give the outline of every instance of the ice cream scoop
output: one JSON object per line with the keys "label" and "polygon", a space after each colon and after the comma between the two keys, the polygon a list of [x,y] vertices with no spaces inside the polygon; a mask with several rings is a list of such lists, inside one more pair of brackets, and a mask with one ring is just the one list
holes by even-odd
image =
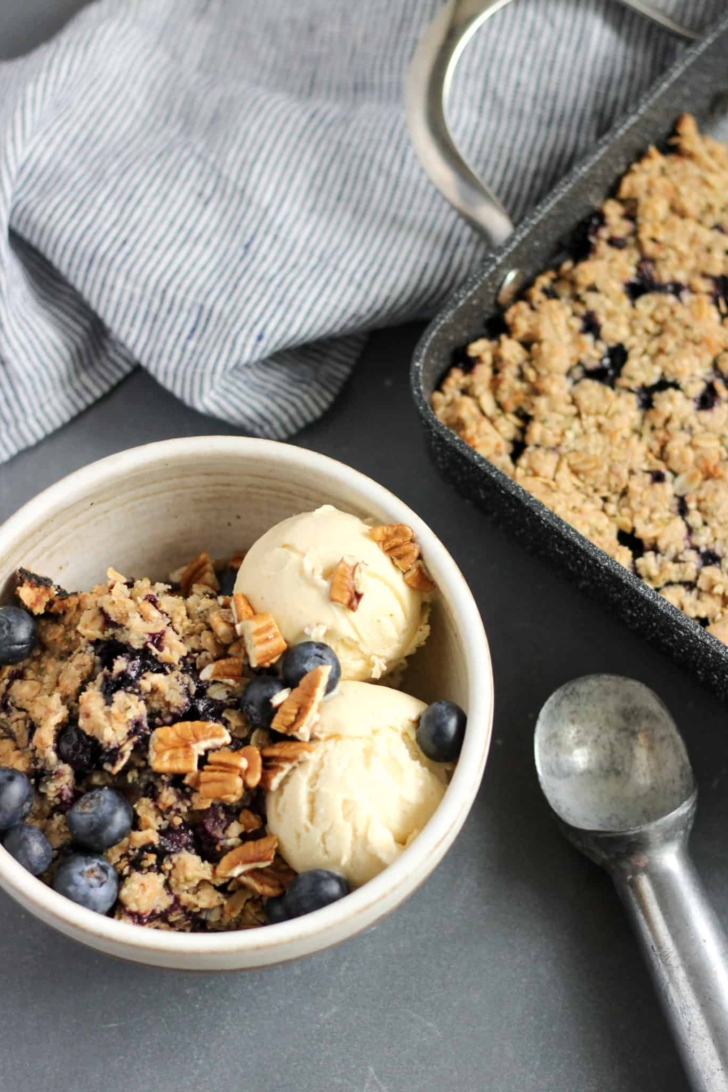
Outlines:
{"label": "ice cream scoop", "polygon": [[[328,643],[338,655],[344,679],[367,680],[387,675],[427,639],[428,598],[405,583],[403,574],[370,535],[371,527],[361,519],[326,505],[312,512],[295,515],[273,527],[254,543],[241,564],[234,591],[244,593],[256,611],[270,613],[289,646],[311,639]],[[355,610],[331,598],[333,573],[345,558],[351,567],[357,566],[357,600]]]}
{"label": "ice cream scoop", "polygon": [[440,803],[447,784],[447,768],[427,760],[416,743],[417,723],[426,706],[414,697],[385,686],[346,680],[322,703],[314,750],[288,773],[276,789],[267,794],[268,829],[278,837],[281,854],[298,872],[319,868],[340,872],[353,887],[363,884],[388,866],[420,832]]}
{"label": "ice cream scoop", "polygon": [[539,716],[535,733],[535,759],[541,787],[566,836],[585,854],[609,872],[633,924],[695,1092],[728,1092],[728,941],[688,855],[687,843],[696,808],[697,790],[685,746],[670,713],[657,696],[638,681],[611,675],[593,675],[566,683],[549,698]]}

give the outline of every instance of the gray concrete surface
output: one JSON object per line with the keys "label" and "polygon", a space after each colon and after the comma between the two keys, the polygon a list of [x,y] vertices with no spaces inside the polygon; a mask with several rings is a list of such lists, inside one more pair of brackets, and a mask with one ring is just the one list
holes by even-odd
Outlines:
{"label": "gray concrete surface", "polygon": [[[227,1088],[264,1092],[686,1092],[686,1083],[623,914],[606,878],[562,842],[539,793],[531,755],[534,716],[551,691],[573,675],[608,670],[638,677],[662,695],[684,731],[702,794],[692,850],[723,920],[728,924],[728,737],[725,707],[540,562],[527,555],[440,481],[428,465],[407,386],[407,363],[419,329],[408,327],[377,334],[336,407],[295,441],[348,462],[397,492],[431,524],[456,556],[480,604],[492,646],[496,685],[495,740],[481,793],[460,839],[435,874],[403,908],[368,934],[307,961],[256,973],[194,976],[116,963],[61,938],[0,895],[0,1089],[33,1092],[218,1092]],[[122,448],[167,437],[233,431],[185,408],[139,372],[98,405],[36,448],[0,468],[0,519],[66,472]],[[77,3],[1,0],[0,41],[6,56],[54,29]]]}

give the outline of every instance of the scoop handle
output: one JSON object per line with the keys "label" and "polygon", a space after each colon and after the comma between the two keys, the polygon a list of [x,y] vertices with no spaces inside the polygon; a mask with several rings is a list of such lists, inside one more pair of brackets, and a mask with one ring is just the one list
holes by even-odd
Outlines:
{"label": "scoop handle", "polygon": [[728,939],[710,903],[684,843],[663,846],[658,852],[632,857],[627,867],[613,869],[612,877],[639,939],[694,1092],[728,1092]]}

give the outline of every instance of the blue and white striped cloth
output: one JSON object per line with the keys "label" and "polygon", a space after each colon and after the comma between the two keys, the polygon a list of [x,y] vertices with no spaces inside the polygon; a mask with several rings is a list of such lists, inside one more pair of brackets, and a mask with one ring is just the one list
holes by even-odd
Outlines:
{"label": "blue and white striped cloth", "polygon": [[[483,256],[484,245],[432,189],[408,144],[402,109],[402,77],[418,35],[439,8],[439,0],[103,0],[83,11],[56,39],[27,57],[0,66],[0,460],[6,459],[73,417],[140,364],[189,405],[264,436],[285,438],[324,411],[341,388],[371,329],[428,315]],[[519,218],[676,55],[675,40],[609,0],[519,0],[490,22],[470,48],[456,94],[454,126],[472,159]],[[698,28],[722,11],[722,0],[662,0],[674,16]]]}

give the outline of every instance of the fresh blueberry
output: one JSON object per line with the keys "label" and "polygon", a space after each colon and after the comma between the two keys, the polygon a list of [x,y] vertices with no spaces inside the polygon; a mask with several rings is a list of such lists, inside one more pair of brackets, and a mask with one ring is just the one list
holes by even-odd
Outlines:
{"label": "fresh blueberry", "polygon": [[273,897],[268,899],[265,906],[268,924],[274,924],[288,920],[289,916],[287,909],[285,899],[285,895]]}
{"label": "fresh blueberry", "polygon": [[256,727],[269,728],[276,710],[270,701],[285,688],[285,684],[273,676],[260,675],[253,678],[246,687],[240,699],[240,708],[251,726]]}
{"label": "fresh blueberry", "polygon": [[299,874],[291,883],[283,896],[286,917],[295,918],[318,910],[340,899],[349,893],[349,886],[343,876],[333,871],[321,869],[314,869]]}
{"label": "fresh blueberry", "polygon": [[101,749],[97,740],[86,734],[77,724],[69,724],[60,733],[57,741],[56,748],[59,758],[76,772],[85,773],[96,767],[101,755]]}
{"label": "fresh blueberry", "polygon": [[67,823],[73,839],[84,848],[100,852],[115,844],[127,835],[131,829],[133,818],[133,811],[128,801],[118,792],[108,787],[104,787],[90,791],[82,796],[67,813]]}
{"label": "fresh blueberry", "polygon": [[34,876],[39,875],[47,869],[52,861],[53,853],[52,847],[43,832],[36,826],[26,823],[20,823],[9,831],[3,839],[3,844],[6,850],[26,869]]}
{"label": "fresh blueberry", "polygon": [[13,606],[0,607],[0,664],[5,665],[18,663],[30,655],[37,643],[37,625],[35,620],[29,612],[21,608]]}
{"label": "fresh blueberry", "polygon": [[34,798],[34,793],[31,783],[25,774],[15,769],[7,767],[0,767],[0,830],[6,830],[16,825],[26,818],[32,807]]}
{"label": "fresh blueberry", "polygon": [[460,707],[452,702],[441,700],[430,704],[421,715],[417,730],[417,741],[424,754],[434,762],[454,762],[458,757],[462,747],[467,721],[466,715]]}
{"label": "fresh blueberry", "polygon": [[234,592],[234,588],[238,573],[237,569],[231,568],[227,568],[219,575],[220,595],[232,596]]}
{"label": "fresh blueberry", "polygon": [[102,857],[83,854],[74,854],[61,863],[56,872],[52,882],[54,890],[87,909],[103,914],[107,913],[116,900],[118,889],[118,876],[112,865]]}
{"label": "fresh blueberry", "polygon": [[296,687],[303,677],[309,672],[317,667],[328,665],[332,667],[325,693],[331,693],[337,685],[341,676],[341,667],[337,656],[330,646],[322,642],[306,641],[288,648],[281,660],[282,675],[286,686],[291,688]]}

